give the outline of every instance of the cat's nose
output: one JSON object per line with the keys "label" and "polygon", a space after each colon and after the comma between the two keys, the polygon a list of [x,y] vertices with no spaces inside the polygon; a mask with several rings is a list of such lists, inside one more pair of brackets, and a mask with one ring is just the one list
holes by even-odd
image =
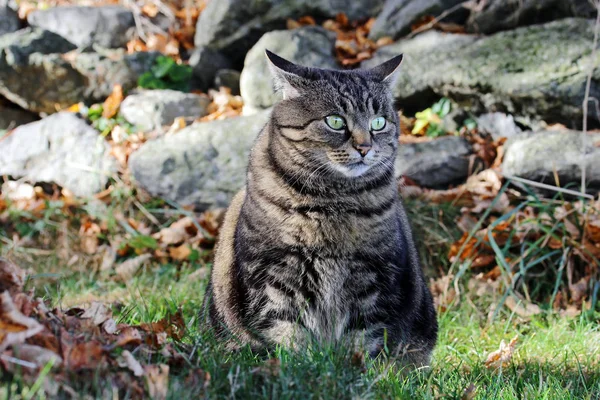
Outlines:
{"label": "cat's nose", "polygon": [[370,144],[355,144],[353,147],[360,153],[362,157],[365,157],[369,151],[372,147]]}

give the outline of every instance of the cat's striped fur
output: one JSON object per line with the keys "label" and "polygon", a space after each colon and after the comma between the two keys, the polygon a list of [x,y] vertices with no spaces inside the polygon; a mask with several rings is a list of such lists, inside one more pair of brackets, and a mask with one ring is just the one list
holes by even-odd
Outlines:
{"label": "cat's striped fur", "polygon": [[[401,56],[368,71],[332,71],[301,67],[268,53],[276,79],[284,91],[284,99],[274,107],[270,120],[259,135],[251,152],[245,189],[236,195],[227,213],[218,243],[212,275],[205,302],[207,318],[215,329],[232,343],[260,347],[280,343],[294,347],[301,346],[309,337],[326,342],[350,341],[377,355],[384,346],[398,350],[405,360],[420,365],[428,362],[437,334],[436,317],[430,293],[425,283],[405,212],[398,196],[393,166],[398,142],[399,121],[391,99],[390,84],[400,62]],[[342,116],[347,123],[344,131],[334,131],[323,120],[331,114]],[[386,128],[377,133],[368,125],[375,116],[386,117]]]}

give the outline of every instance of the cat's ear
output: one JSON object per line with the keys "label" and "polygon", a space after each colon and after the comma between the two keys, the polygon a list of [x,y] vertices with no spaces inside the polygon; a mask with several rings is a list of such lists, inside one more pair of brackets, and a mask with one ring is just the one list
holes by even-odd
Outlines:
{"label": "cat's ear", "polygon": [[295,64],[275,54],[268,50],[265,51],[270,70],[274,80],[276,90],[281,90],[285,99],[293,98],[299,96],[300,92],[299,91],[306,83],[303,73],[306,68]]}
{"label": "cat's ear", "polygon": [[370,69],[370,72],[381,79],[384,82],[391,86],[393,86],[396,80],[398,73],[399,69],[403,59],[403,55],[401,54],[381,64],[377,66]]}

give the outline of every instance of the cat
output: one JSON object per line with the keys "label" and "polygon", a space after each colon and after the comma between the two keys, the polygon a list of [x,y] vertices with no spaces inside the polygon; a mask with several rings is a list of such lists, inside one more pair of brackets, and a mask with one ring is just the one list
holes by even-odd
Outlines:
{"label": "cat", "polygon": [[402,59],[401,55],[369,70],[327,70],[296,65],[266,50],[266,54],[277,88],[283,92],[283,100],[274,106],[269,120],[256,139],[250,154],[246,186],[234,198],[226,214],[216,249],[214,264],[204,303],[207,322],[234,348],[245,345],[255,348],[269,348],[279,344],[298,349],[315,340],[324,343],[349,343],[364,350],[374,357],[386,348],[409,363],[420,366],[428,363],[437,338],[437,319],[431,295],[424,278],[406,214],[400,199],[394,175],[394,162],[398,144],[399,120],[393,104],[391,90]]}

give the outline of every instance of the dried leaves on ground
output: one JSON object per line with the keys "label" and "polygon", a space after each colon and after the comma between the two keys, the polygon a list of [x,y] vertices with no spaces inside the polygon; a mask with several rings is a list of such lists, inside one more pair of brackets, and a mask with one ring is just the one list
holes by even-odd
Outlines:
{"label": "dried leaves on ground", "polygon": [[[165,398],[167,392],[170,365],[180,366],[184,357],[170,341],[180,341],[185,333],[186,327],[181,311],[149,324],[127,325],[114,321],[110,305],[96,302],[79,307],[48,309],[43,300],[36,298],[30,293],[21,292],[18,285],[3,281],[3,286],[13,288],[12,294],[8,290],[0,293],[0,365],[5,371],[14,372],[19,368],[25,379],[33,383],[40,371],[50,363],[54,369],[51,380],[58,389],[69,392],[70,374],[76,372],[81,376],[98,373],[126,374],[130,376],[123,380],[121,389],[136,393],[140,397]],[[19,268],[5,259],[0,259],[0,276],[12,276]],[[24,270],[17,275],[25,275]]]}

